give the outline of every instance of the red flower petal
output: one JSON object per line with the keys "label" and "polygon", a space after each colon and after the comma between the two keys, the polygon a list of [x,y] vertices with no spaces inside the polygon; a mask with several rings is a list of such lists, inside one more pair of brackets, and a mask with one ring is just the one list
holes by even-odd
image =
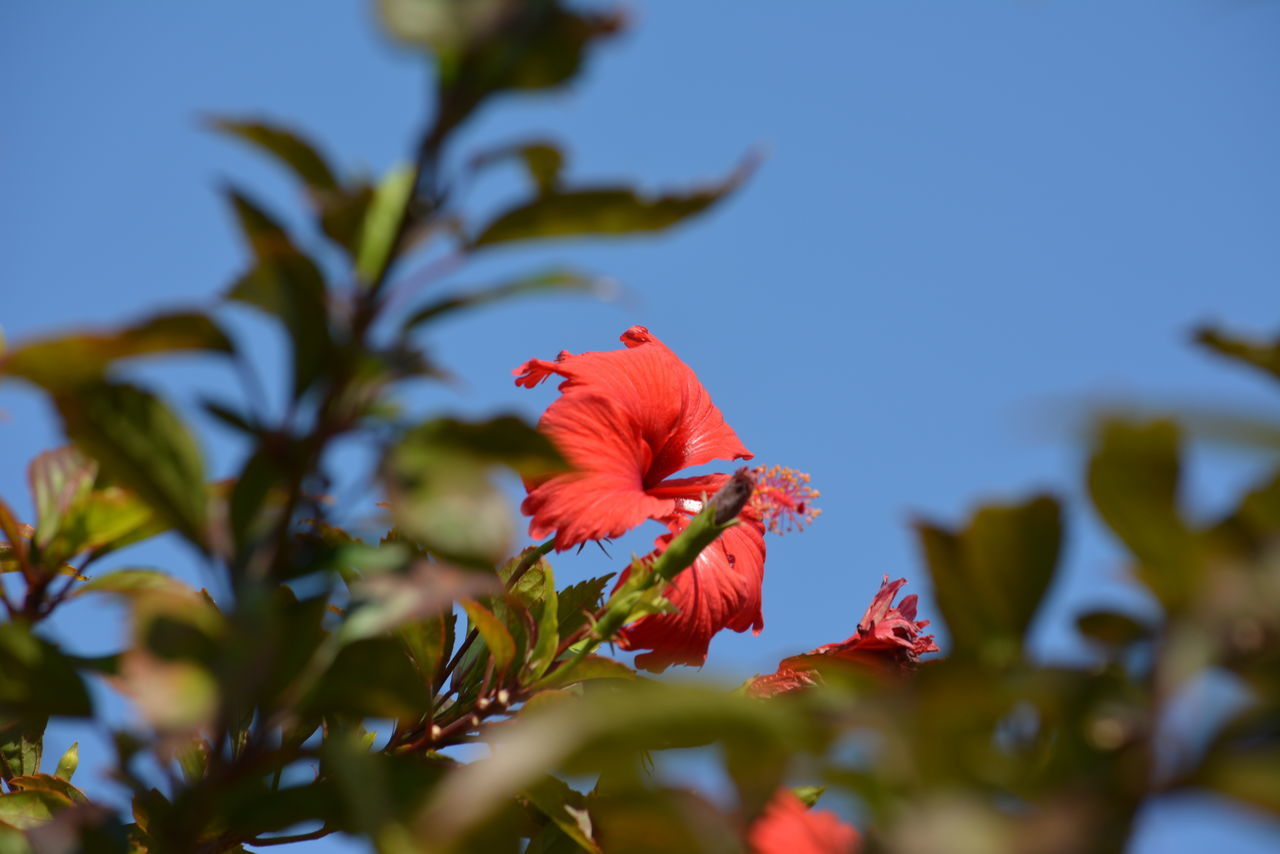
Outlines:
{"label": "red flower petal", "polygon": [[[743,515],[736,524],[702,552],[692,566],[680,573],[663,594],[680,612],[645,617],[622,629],[617,643],[624,650],[652,650],[637,656],[634,665],[652,672],[661,672],[673,664],[704,665],[711,638],[722,629],[744,632],[749,629],[758,634],[763,627],[761,604],[765,551],[763,525],[756,519]],[[688,523],[682,515],[664,520],[671,531],[655,541],[657,555]],[[625,571],[617,583],[625,581]]]}
{"label": "red flower petal", "polygon": [[752,854],[854,854],[860,847],[860,835],[856,829],[842,822],[833,812],[818,810],[809,810],[789,789],[779,789],[748,832],[748,845]]}
{"label": "red flower petal", "polygon": [[646,518],[659,518],[670,513],[670,502],[655,503],[644,491],[681,469],[719,459],[750,459],[750,455],[714,405],[691,369],[644,327],[633,326],[621,336],[628,349],[560,355],[556,362],[533,359],[516,369],[516,384],[531,388],[554,373],[564,378],[560,386],[561,396],[548,407],[538,427],[554,441],[578,471],[529,484],[530,494],[522,509],[533,516],[529,530],[535,538],[557,530],[556,548],[563,550],[584,541],[617,535]]}

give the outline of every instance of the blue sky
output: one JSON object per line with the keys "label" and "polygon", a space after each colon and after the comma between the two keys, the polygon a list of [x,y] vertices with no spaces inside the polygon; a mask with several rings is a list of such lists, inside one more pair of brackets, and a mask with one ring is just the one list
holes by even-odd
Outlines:
{"label": "blue sky", "polygon": [[[1243,0],[975,0],[971,2],[809,2],[783,14],[766,4],[632,2],[633,31],[596,54],[583,81],[569,93],[499,102],[465,130],[457,149],[545,134],[566,142],[571,180],[637,179],[646,187],[680,186],[722,175],[753,146],[769,154],[750,184],[714,213],[669,236],[500,251],[451,278],[449,285],[480,283],[557,262],[615,276],[627,296],[609,304],[560,299],[501,307],[443,327],[430,349],[461,374],[457,390],[419,390],[413,405],[477,413],[517,410],[534,418],[553,392],[515,389],[508,372],[530,356],[613,347],[627,325],[644,323],[695,368],[732,425],[761,461],[812,471],[825,514],[811,530],[772,543],[765,588],[765,633],[717,638],[706,671],[732,681],[773,668],[779,657],[848,636],[883,573],[908,576],[930,614],[928,587],[907,523],[916,514],[957,522],[975,502],[1051,487],[1071,501],[1067,569],[1037,627],[1036,646],[1045,657],[1078,653],[1068,615],[1098,602],[1144,603],[1124,581],[1118,553],[1080,503],[1081,415],[1098,402],[1208,402],[1276,413],[1270,390],[1194,351],[1188,330],[1206,319],[1271,333],[1280,256],[1280,117],[1280,4]],[[0,227],[5,239],[3,333],[12,340],[66,326],[112,324],[164,305],[208,304],[244,261],[216,185],[231,177],[285,212],[298,202],[295,188],[268,164],[200,128],[203,114],[270,115],[309,132],[344,166],[378,172],[403,159],[422,117],[424,72],[419,58],[388,45],[362,2],[179,4],[141,1],[128,4],[7,3],[0,10],[0,91]],[[1136,852],[1181,852],[1221,843],[1246,854],[1280,846],[1280,825],[1252,814],[1189,799],[1155,808],[1144,820]],[[0,492],[26,513],[25,461],[56,441],[49,411],[34,393],[0,386]],[[1247,459],[1219,451],[1197,451],[1190,474],[1198,511],[1211,511],[1254,470]],[[220,390],[227,380],[218,370],[184,359],[174,369],[145,371],[191,406],[195,389]],[[119,627],[110,613],[86,610],[65,618],[85,644],[109,646]],[[515,173],[488,178],[474,189],[474,211],[493,210],[521,190]],[[280,347],[267,326],[237,314],[235,323],[265,364],[280,365]],[[200,581],[184,552],[165,542],[120,560],[155,562]],[[208,428],[204,446],[221,471],[234,459],[228,435]],[[565,577],[613,567],[596,555],[565,563]]]}

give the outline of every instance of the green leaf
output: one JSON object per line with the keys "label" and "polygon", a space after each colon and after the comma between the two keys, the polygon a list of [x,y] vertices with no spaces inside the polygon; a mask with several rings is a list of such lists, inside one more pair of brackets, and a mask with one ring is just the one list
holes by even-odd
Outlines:
{"label": "green leaf", "polygon": [[525,670],[528,676],[535,679],[542,675],[554,659],[560,641],[558,597],[553,573],[550,566],[545,562],[541,564],[543,585],[542,601],[537,604],[537,635],[535,643],[529,653]]}
{"label": "green leaf", "polygon": [[1218,355],[1235,361],[1265,373],[1273,379],[1280,379],[1280,339],[1264,342],[1260,342],[1230,335],[1209,327],[1203,327],[1195,332],[1196,342]]}
{"label": "green leaf", "polygon": [[262,208],[244,194],[233,188],[228,188],[227,193],[244,235],[256,259],[256,264],[235,283],[228,293],[228,299],[255,307],[277,318],[289,334],[292,352],[294,397],[299,398],[327,368],[332,355],[332,347],[324,276],[314,261],[296,247],[284,228]]}
{"label": "green leaf", "polygon": [[459,602],[468,616],[470,625],[477,630],[493,658],[495,674],[499,677],[506,673],[516,655],[516,646],[513,637],[501,620],[492,612],[474,600],[464,599]]}
{"label": "green leaf", "polygon": [[801,786],[792,788],[792,793],[807,807],[811,808],[816,805],[827,788],[826,786]]}
{"label": "green leaf", "polygon": [[90,593],[108,593],[129,597],[154,593],[172,594],[194,598],[198,595],[196,591],[178,579],[160,570],[141,568],[126,568],[112,571],[96,577],[79,587],[74,595],[78,596]]}
{"label": "green leaf", "polygon": [[206,538],[207,500],[203,464],[197,442],[178,417],[158,397],[133,385],[97,383],[80,387],[74,395],[60,395],[55,399],[68,436],[97,461],[105,474],[134,491],[159,516],[194,543],[202,546]]}
{"label": "green leaf", "polygon": [[603,593],[609,582],[615,577],[616,572],[574,584],[560,591],[558,595],[558,624],[561,635],[567,637],[587,622],[588,614],[593,613],[600,607]]}
{"label": "green leaf", "polygon": [[308,708],[320,714],[340,714],[397,719],[417,719],[425,713],[430,702],[424,684],[399,639],[380,637],[358,640],[343,647],[323,677],[307,704]]}
{"label": "green leaf", "polygon": [[508,552],[514,528],[505,496],[490,480],[489,469],[501,464],[526,477],[564,469],[564,461],[547,438],[514,417],[499,417],[486,422],[470,423],[449,419],[432,420],[408,432],[390,452],[383,467],[390,507],[397,526],[436,554],[460,564],[490,567]]}
{"label": "green leaf", "polygon": [[635,763],[641,751],[662,747],[686,747],[716,742],[765,749],[800,749],[823,738],[820,727],[803,721],[790,704],[753,702],[715,689],[636,680],[609,691],[592,692],[580,698],[568,698],[519,715],[516,720],[493,732],[491,757],[455,770],[448,786],[437,788],[421,815],[417,827],[430,832],[433,842],[444,845],[480,824],[510,797],[560,769],[569,774]]}
{"label": "green leaf", "polygon": [[186,312],[158,314],[136,324],[113,332],[83,333],[33,341],[0,357],[0,374],[24,379],[51,392],[70,391],[81,385],[101,380],[110,366],[117,360],[154,354],[190,351],[232,352],[232,343],[209,317],[203,314]]}
{"label": "green leaf", "polygon": [[419,326],[455,312],[527,294],[563,292],[582,292],[600,294],[606,293],[606,280],[595,278],[569,270],[552,270],[522,277],[506,283],[436,300],[419,309],[403,323],[403,330],[407,332]]}
{"label": "green leaf", "polygon": [[621,14],[571,11],[555,0],[469,0],[466,4],[447,0],[380,0],[378,6],[382,21],[392,36],[402,42],[431,51],[437,60],[437,118],[431,134],[437,145],[489,97],[503,91],[549,89],[573,80],[583,64],[589,44],[622,28],[624,20]]}
{"label": "green leaf", "polygon": [[[28,476],[37,511],[35,542],[42,550],[48,550],[63,523],[63,519],[85,502],[91,491],[97,475],[97,464],[70,445],[39,454],[29,465]],[[77,549],[72,547],[55,550],[67,557],[74,553]]]}
{"label": "green leaf", "polygon": [[453,651],[455,639],[456,615],[450,614],[445,616],[412,622],[401,627],[398,632],[423,680],[428,686],[435,687],[435,681],[441,666]]}
{"label": "green leaf", "polygon": [[599,679],[618,679],[633,680],[637,678],[635,672],[624,664],[614,659],[593,655],[588,655],[573,660],[548,674],[531,686],[532,690],[552,690],[566,687],[573,684]]}
{"label": "green leaf", "polygon": [[598,854],[601,850],[592,838],[592,824],[586,805],[585,797],[557,778],[547,775],[523,790],[521,794],[546,816],[582,850]]}
{"label": "green leaf", "polygon": [[965,529],[956,532],[922,521],[916,523],[940,609],[953,639],[953,654],[1002,661],[1017,655],[1025,634],[1054,576],[1062,540],[1061,507],[1052,496],[1038,495],[1021,504],[984,506],[976,510]]}
{"label": "green leaf", "polygon": [[352,585],[353,604],[338,631],[338,638],[344,643],[384,633],[410,622],[441,615],[449,611],[454,601],[493,592],[499,586],[492,575],[464,571],[420,560],[406,573],[377,573]]}
{"label": "green leaf", "polygon": [[34,774],[14,778],[8,782],[12,789],[24,791],[48,791],[65,796],[74,803],[88,803],[88,798],[76,787],[66,779],[45,774]]}
{"label": "green leaf", "polygon": [[325,158],[307,141],[297,133],[265,121],[249,121],[215,118],[210,121],[210,126],[217,131],[239,138],[271,155],[287,168],[312,191],[324,192],[339,190],[338,182]]}
{"label": "green leaf", "polygon": [[374,282],[382,273],[389,257],[394,250],[407,205],[415,189],[416,171],[410,166],[400,166],[390,171],[377,186],[373,198],[365,215],[356,263],[356,270],[362,280],[367,284]]}
{"label": "green leaf", "polygon": [[1100,425],[1088,469],[1088,487],[1095,509],[1106,524],[1139,561],[1138,575],[1167,608],[1179,608],[1187,603],[1192,593],[1197,564],[1196,543],[1179,510],[1180,441],[1177,425],[1166,420],[1138,423],[1110,420]]}
{"label": "green leaf", "polygon": [[39,827],[49,821],[58,811],[72,805],[71,800],[65,796],[54,792],[42,790],[31,790],[0,795],[0,822],[21,830],[27,830]]}
{"label": "green leaf", "polygon": [[504,146],[484,152],[472,158],[468,165],[472,171],[479,171],[496,163],[500,163],[514,158],[520,160],[538,192],[547,194],[557,186],[564,163],[564,156],[559,147],[552,143],[543,141],[537,141]]}
{"label": "green leaf", "polygon": [[11,622],[0,625],[0,715],[31,720],[40,720],[52,715],[85,716],[91,714],[91,704],[83,683],[74,667],[53,645],[34,635],[21,623]]}
{"label": "green leaf", "polygon": [[8,780],[15,777],[39,773],[42,755],[44,733],[47,725],[47,717],[36,715],[29,715],[24,717],[0,719],[0,779]]}
{"label": "green leaf", "polygon": [[625,187],[608,187],[553,191],[536,196],[507,210],[481,229],[471,242],[473,248],[524,240],[615,235],[661,231],[707,210],[742,184],[754,168],[754,160],[748,160],[724,181],[692,192],[646,195]]}
{"label": "green leaf", "polygon": [[60,758],[57,764],[55,774],[57,778],[70,782],[78,766],[79,757],[78,742],[73,742]]}
{"label": "green leaf", "polygon": [[1095,610],[1078,616],[1076,620],[1077,629],[1085,637],[1106,647],[1120,649],[1150,638],[1154,631],[1148,626],[1127,615],[1109,611]]}

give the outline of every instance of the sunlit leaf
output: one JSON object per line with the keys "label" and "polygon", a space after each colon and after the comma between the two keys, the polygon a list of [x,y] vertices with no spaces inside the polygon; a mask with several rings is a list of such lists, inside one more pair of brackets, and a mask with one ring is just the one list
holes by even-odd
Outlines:
{"label": "sunlit leaf", "polygon": [[417,174],[411,167],[401,166],[390,171],[377,186],[365,216],[356,263],[357,272],[365,283],[372,283],[381,273],[396,243],[405,209],[415,188],[414,184]]}
{"label": "sunlit leaf", "polygon": [[467,613],[470,623],[479,633],[493,659],[495,673],[500,676],[506,672],[516,655],[516,646],[511,634],[501,620],[475,600],[463,599],[460,604]]}
{"label": "sunlit leaf", "polygon": [[133,325],[111,332],[88,332],[34,341],[13,350],[0,357],[0,375],[22,378],[50,391],[71,390],[82,384],[100,380],[116,360],[140,356],[187,351],[232,352],[231,342],[207,315],[197,313],[161,313]]}
{"label": "sunlit leaf", "polygon": [[171,409],[155,395],[137,387],[123,384],[97,383],[80,387],[74,395],[60,395],[55,399],[68,436],[99,463],[104,473],[134,491],[150,506],[154,513],[198,545],[205,541],[208,508],[203,463],[195,439]]}
{"label": "sunlit leaf", "polygon": [[8,782],[12,789],[26,791],[50,791],[64,796],[74,803],[88,803],[88,798],[65,778],[44,774],[33,774],[14,778]]}
{"label": "sunlit leaf", "polygon": [[79,758],[78,742],[73,742],[63,754],[60,758],[57,764],[55,774],[58,778],[70,782],[78,766]]}
{"label": "sunlit leaf", "polygon": [[27,830],[38,827],[47,822],[59,811],[72,805],[72,801],[64,795],[44,790],[30,790],[0,795],[0,822],[21,830]]}
{"label": "sunlit leaf", "polygon": [[571,190],[564,189],[544,193],[511,208],[480,229],[470,243],[477,247],[524,240],[616,235],[660,231],[707,210],[742,184],[754,168],[754,161],[749,160],[722,182],[691,192],[647,195],[626,187],[606,187]]}

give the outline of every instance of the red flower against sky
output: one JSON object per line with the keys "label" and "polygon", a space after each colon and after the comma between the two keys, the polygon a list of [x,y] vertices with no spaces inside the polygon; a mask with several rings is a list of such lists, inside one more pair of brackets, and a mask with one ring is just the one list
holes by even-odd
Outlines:
{"label": "red flower against sky", "polygon": [[854,634],[842,642],[821,646],[805,654],[784,659],[775,673],[756,677],[747,687],[748,696],[768,697],[803,689],[820,683],[822,667],[833,663],[860,665],[884,672],[908,670],[914,667],[921,655],[939,651],[932,635],[921,634],[930,621],[916,621],[917,595],[908,595],[895,607],[892,602],[897,593],[907,582],[905,578],[891,582],[885,574],[880,588],[862,617]]}
{"label": "red flower against sky", "polygon": [[[515,370],[517,385],[532,388],[552,375],[561,376],[560,395],[542,415],[538,427],[556,443],[575,471],[526,482],[528,493],[520,509],[531,517],[530,536],[540,539],[554,533],[556,550],[620,535],[648,519],[660,520],[670,531],[656,540],[657,555],[729,476],[722,473],[674,479],[680,470],[715,460],[751,459],[751,455],[725,421],[692,370],[644,327],[633,326],[620,336],[627,349],[577,354],[562,352],[554,362],[534,358]],[[622,649],[653,651],[637,657],[636,666],[659,671],[674,663],[702,665],[710,638],[723,628],[760,631],[765,528],[780,529],[788,521],[800,524],[817,513],[807,503],[816,494],[798,475],[777,468],[757,471],[761,487],[738,519],[741,523],[720,537],[664,593],[680,613],[649,616],[625,628],[617,640]]]}
{"label": "red flower against sky", "polygon": [[793,792],[784,788],[777,791],[761,815],[752,825],[748,833],[748,846],[751,854],[853,854],[860,849],[860,835],[856,829],[840,821],[833,812],[808,809]]}

